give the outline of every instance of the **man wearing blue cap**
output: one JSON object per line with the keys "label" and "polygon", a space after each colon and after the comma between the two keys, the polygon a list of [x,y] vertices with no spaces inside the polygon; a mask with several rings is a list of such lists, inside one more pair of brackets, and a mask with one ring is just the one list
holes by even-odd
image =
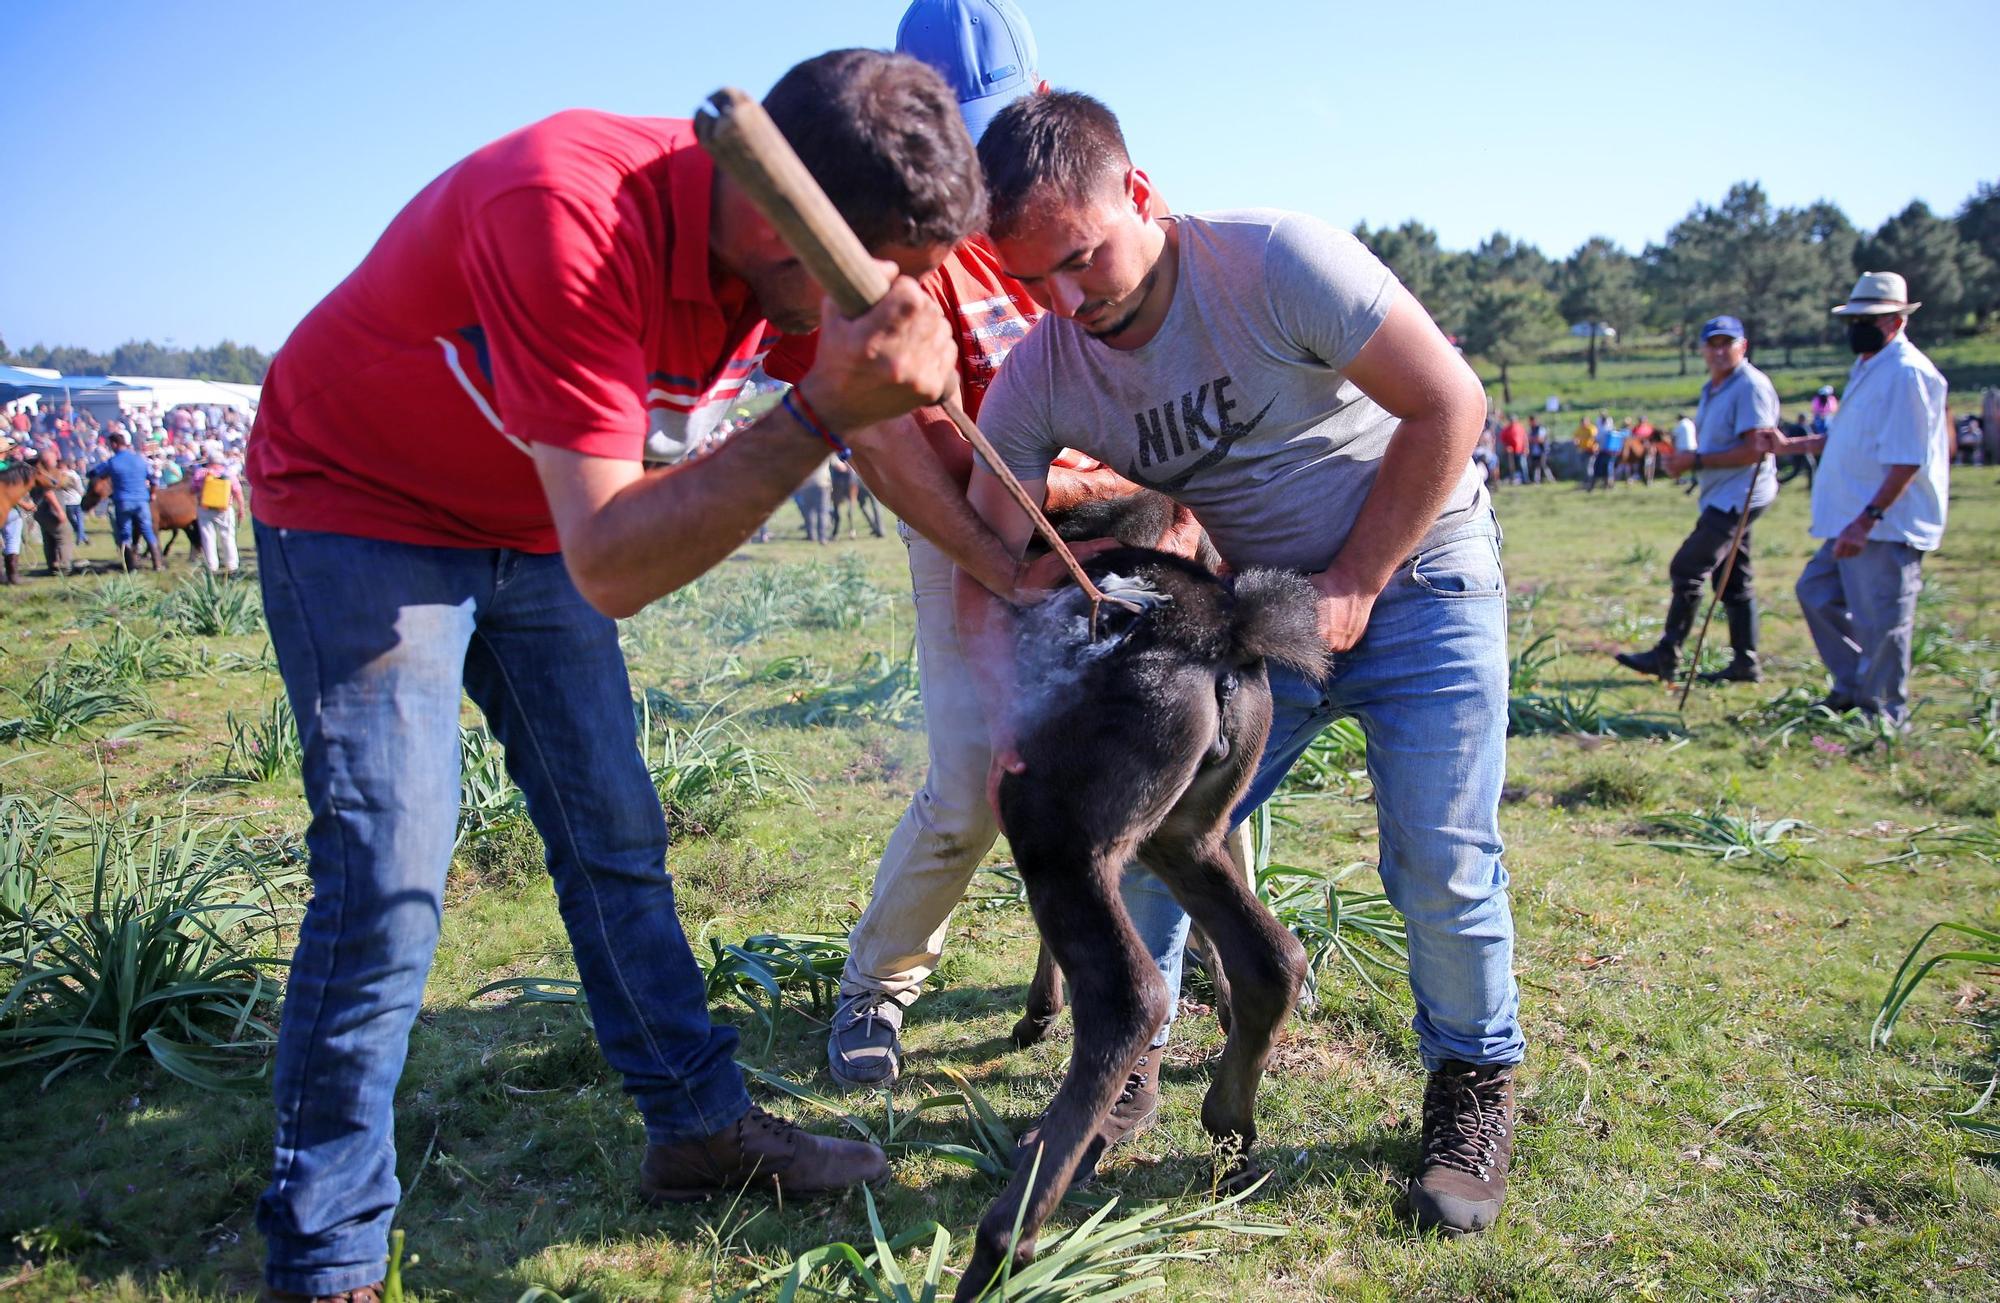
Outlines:
{"label": "man wearing blue cap", "polygon": [[[876,496],[895,510],[908,551],[917,619],[917,652],[929,754],[927,777],[883,848],[868,908],[853,930],[827,1049],[830,1075],[846,1087],[890,1084],[900,1072],[903,1015],[940,959],[948,919],[1000,830],[984,792],[991,756],[986,721],[957,637],[953,608],[954,574],[963,573],[1005,600],[1046,583],[1037,576],[1058,573],[1047,557],[1039,570],[1023,565],[967,504],[971,451],[941,409],[925,409],[904,420],[914,428],[882,444],[895,455],[872,455],[857,446],[853,464]],[[1005,105],[1047,86],[1038,76],[1035,38],[1012,0],[916,0],[899,24],[897,48],[936,69],[957,94],[966,126],[975,140]],[[1041,313],[1024,289],[1004,273],[990,243],[977,235],[960,243],[943,265],[920,281],[950,322],[958,343],[961,399],[974,417],[1002,361]],[[1050,509],[1132,492],[1137,487],[1088,457],[1066,452],[1049,475]],[[1107,1146],[1152,1121],[1158,1084],[1144,1069],[1105,1126]],[[1158,964],[1178,966],[1181,941],[1172,924],[1172,901],[1159,891],[1132,905],[1142,925],[1157,916]],[[788,381],[805,372],[814,348],[809,338],[782,341],[764,365],[771,377]],[[1185,514],[1176,536],[1197,532]]]}
{"label": "man wearing blue cap", "polygon": [[[1679,669],[1679,650],[1698,614],[1702,585],[1712,579],[1726,611],[1733,654],[1729,666],[1704,676],[1704,682],[1758,682],[1761,677],[1757,649],[1757,612],[1753,588],[1750,525],[1775,498],[1779,487],[1774,467],[1751,434],[1776,428],[1780,415],[1779,401],[1770,379],[1747,360],[1748,346],[1741,320],[1725,314],[1705,322],[1700,333],[1710,377],[1701,390],[1695,422],[1697,444],[1692,451],[1676,451],[1667,459],[1666,470],[1674,477],[1692,469],[1698,482],[1701,515],[1670,564],[1671,598],[1661,638],[1651,650],[1616,653],[1617,662],[1633,670],[1672,681]],[[1729,558],[1741,513],[1749,511],[1732,564]]]}

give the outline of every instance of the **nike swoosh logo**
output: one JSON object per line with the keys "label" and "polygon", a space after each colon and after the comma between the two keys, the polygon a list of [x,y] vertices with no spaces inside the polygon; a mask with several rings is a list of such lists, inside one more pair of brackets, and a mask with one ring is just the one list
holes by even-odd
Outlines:
{"label": "nike swoosh logo", "polygon": [[1225,423],[1212,448],[1199,459],[1169,479],[1158,482],[1150,480],[1140,472],[1136,461],[1129,464],[1126,473],[1126,478],[1147,488],[1170,494],[1185,487],[1195,475],[1216,464],[1225,457],[1234,443],[1254,431],[1275,401],[1275,394],[1255,416],[1242,423],[1229,422]]}

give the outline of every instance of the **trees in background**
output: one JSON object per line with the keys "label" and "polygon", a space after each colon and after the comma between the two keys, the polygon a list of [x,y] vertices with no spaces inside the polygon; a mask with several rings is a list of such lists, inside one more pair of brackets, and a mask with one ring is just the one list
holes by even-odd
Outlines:
{"label": "trees in background", "polygon": [[[1941,217],[1917,201],[1870,233],[1857,230],[1838,205],[1824,199],[1798,208],[1778,207],[1756,182],[1740,182],[1716,204],[1698,203],[1660,240],[1634,256],[1604,237],[1593,237],[1557,263],[1533,245],[1497,231],[1471,250],[1445,250],[1435,230],[1416,221],[1372,230],[1363,224],[1353,232],[1387,264],[1467,353],[1488,358],[1505,369],[1555,341],[1551,330],[1534,349],[1525,348],[1558,309],[1564,322],[1660,330],[1675,340],[1684,375],[1700,322],[1723,313],[1742,319],[1754,345],[1783,348],[1789,365],[1793,348],[1837,339],[1837,323],[1827,309],[1843,300],[1861,270],[1896,270],[1906,277],[1913,297],[1925,302],[1924,331],[1939,334],[1987,327],[2000,315],[2000,182],[1981,185],[1952,218]],[[1595,378],[1601,337],[1591,330],[1585,356]]]}
{"label": "trees in background", "polygon": [[1556,298],[1542,285],[1531,280],[1503,279],[1489,280],[1475,287],[1468,305],[1466,324],[1459,343],[1467,354],[1487,359],[1499,366],[1503,403],[1512,404],[1509,366],[1535,357],[1552,343],[1564,329]]}
{"label": "trees in background", "polygon": [[1590,378],[1596,379],[1601,328],[1606,325],[1627,333],[1640,323],[1645,306],[1635,258],[1605,237],[1591,237],[1559,267],[1555,279],[1559,288],[1561,312],[1568,321],[1588,324],[1587,366]]}
{"label": "trees in background", "polygon": [[0,342],[0,360],[18,365],[50,368],[70,375],[142,375],[167,378],[197,379],[261,385],[271,357],[261,351],[226,340],[212,347],[191,349],[171,348],[149,341],[129,341],[107,354],[70,346],[48,347],[41,344],[11,352]]}

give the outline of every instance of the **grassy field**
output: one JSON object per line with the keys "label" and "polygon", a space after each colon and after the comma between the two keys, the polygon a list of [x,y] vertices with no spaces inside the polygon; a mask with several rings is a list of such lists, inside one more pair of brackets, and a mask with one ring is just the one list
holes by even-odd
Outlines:
{"label": "grassy field", "polygon": [[[1913,734],[1885,740],[1782,701],[1822,687],[1789,587],[1810,551],[1800,484],[1756,528],[1771,676],[1761,687],[1698,688],[1681,720],[1669,695],[1616,669],[1607,653],[1653,639],[1665,603],[1665,564],[1695,513],[1669,486],[1583,495],[1567,484],[1502,491],[1519,717],[1504,811],[1528,1038],[1513,1194],[1501,1226],[1476,1240],[1425,1239],[1397,1218],[1398,1185],[1416,1153],[1421,1082],[1401,979],[1331,959],[1312,1007],[1288,1028],[1260,1103],[1260,1155],[1275,1177],[1237,1212],[1282,1234],[1190,1233],[1174,1247],[1216,1255],[1164,1264],[1172,1298],[2000,1298],[2000,1146],[1947,1116],[1977,1107],[2000,1058],[1995,964],[1948,965],[1916,992],[1887,1048],[1870,1047],[1870,1025],[1905,951],[1940,919],[2000,927],[2000,615],[2000,488],[1986,468],[1957,473],[1950,535],[1926,571]],[[643,1137],[574,1006],[473,996],[495,979],[574,976],[534,843],[482,767],[449,891],[443,938],[398,1101],[405,1287],[429,1298],[679,1298],[727,1295],[819,1244],[870,1241],[862,1199],[650,1211],[631,1194]],[[635,688],[647,700],[656,770],[680,831],[669,861],[698,951],[767,933],[843,933],[862,908],[882,841],[923,773],[923,742],[904,664],[912,637],[900,545],[893,539],[757,546],[624,629]],[[250,1210],[265,1177],[271,1126],[264,1095],[194,1086],[140,1056],[82,1066],[42,1089],[43,1068],[0,1069],[0,1297],[243,1298],[256,1291],[261,1253]],[[257,728],[280,691],[261,632],[190,634],[236,622],[176,564],[167,577],[34,580],[0,598],[0,684],[23,694],[58,656],[132,666],[146,699],[48,740],[0,742],[0,850],[61,792],[95,818],[121,807],[247,821],[251,864],[294,870],[303,806],[277,730],[260,743]],[[1005,1045],[1033,960],[1032,928],[1005,875],[995,873],[957,917],[942,970],[907,1024],[908,1072],[892,1099],[900,1139],[975,1146],[981,1134],[962,1106],[909,1112],[968,1081],[1014,1130],[1032,1121],[1062,1074],[1067,1035],[1025,1054]],[[1212,1017],[1191,1006],[1166,1057],[1163,1124],[1116,1155],[1095,1189],[1128,1207],[1199,1204],[1210,1171],[1195,1111],[1219,1042]],[[1371,887],[1375,815],[1353,754],[1337,751],[1280,806],[1271,856],[1358,893]],[[774,1017],[745,960],[722,957],[754,980],[716,1008],[743,1028],[746,1062],[813,1091],[827,1089],[814,984],[789,978]],[[891,1234],[935,1219],[956,1236],[953,1263],[999,1180],[918,1144],[903,1149],[878,1213]],[[761,1090],[768,1106],[823,1129],[842,1125],[811,1103]],[[848,1097],[844,1105],[878,1133],[890,1124],[882,1099]],[[45,687],[38,714],[0,694],[0,718],[59,719]],[[168,735],[113,735],[148,716],[179,726]],[[87,856],[37,861],[75,882]]]}
{"label": "grassy field", "polygon": [[[1510,367],[1514,412],[1538,411],[1549,395],[1560,397],[1566,411],[1596,412],[1605,407],[1622,417],[1645,413],[1656,423],[1671,423],[1675,412],[1693,413],[1706,374],[1699,356],[1689,355],[1685,375],[1670,343],[1662,339],[1638,338],[1600,354],[1598,378],[1590,380],[1583,365],[1585,340],[1568,340],[1536,362]],[[1824,384],[1843,390],[1854,357],[1843,345],[1791,350],[1768,346],[1757,348],[1753,361],[1771,376],[1788,419],[1807,406],[1814,392]],[[1945,374],[1950,384],[1950,405],[1953,416],[1980,411],[1982,389],[2000,385],[2000,334],[1937,342],[1919,326],[1912,336]],[[1503,405],[1497,367],[1478,366],[1494,403]],[[1566,436],[1575,416],[1551,423],[1557,436]]]}

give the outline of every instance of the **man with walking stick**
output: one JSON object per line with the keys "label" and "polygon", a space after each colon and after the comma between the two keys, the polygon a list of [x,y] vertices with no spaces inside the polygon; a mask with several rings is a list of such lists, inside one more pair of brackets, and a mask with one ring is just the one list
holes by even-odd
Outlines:
{"label": "man with walking stick", "polygon": [[1727,613],[1733,656],[1728,667],[1702,677],[1708,682],[1758,682],[1761,676],[1757,652],[1757,614],[1753,590],[1750,526],[1776,496],[1778,487],[1775,471],[1752,433],[1776,428],[1781,408],[1774,387],[1764,373],[1747,361],[1748,344],[1742,324],[1735,316],[1717,316],[1704,324],[1701,335],[1710,378],[1703,386],[1695,420],[1697,444],[1692,451],[1674,451],[1664,463],[1672,477],[1693,470],[1699,487],[1700,518],[1670,563],[1671,598],[1661,638],[1652,649],[1616,653],[1619,664],[1672,682],[1679,667],[1679,648],[1693,627],[1703,583],[1711,581]]}

